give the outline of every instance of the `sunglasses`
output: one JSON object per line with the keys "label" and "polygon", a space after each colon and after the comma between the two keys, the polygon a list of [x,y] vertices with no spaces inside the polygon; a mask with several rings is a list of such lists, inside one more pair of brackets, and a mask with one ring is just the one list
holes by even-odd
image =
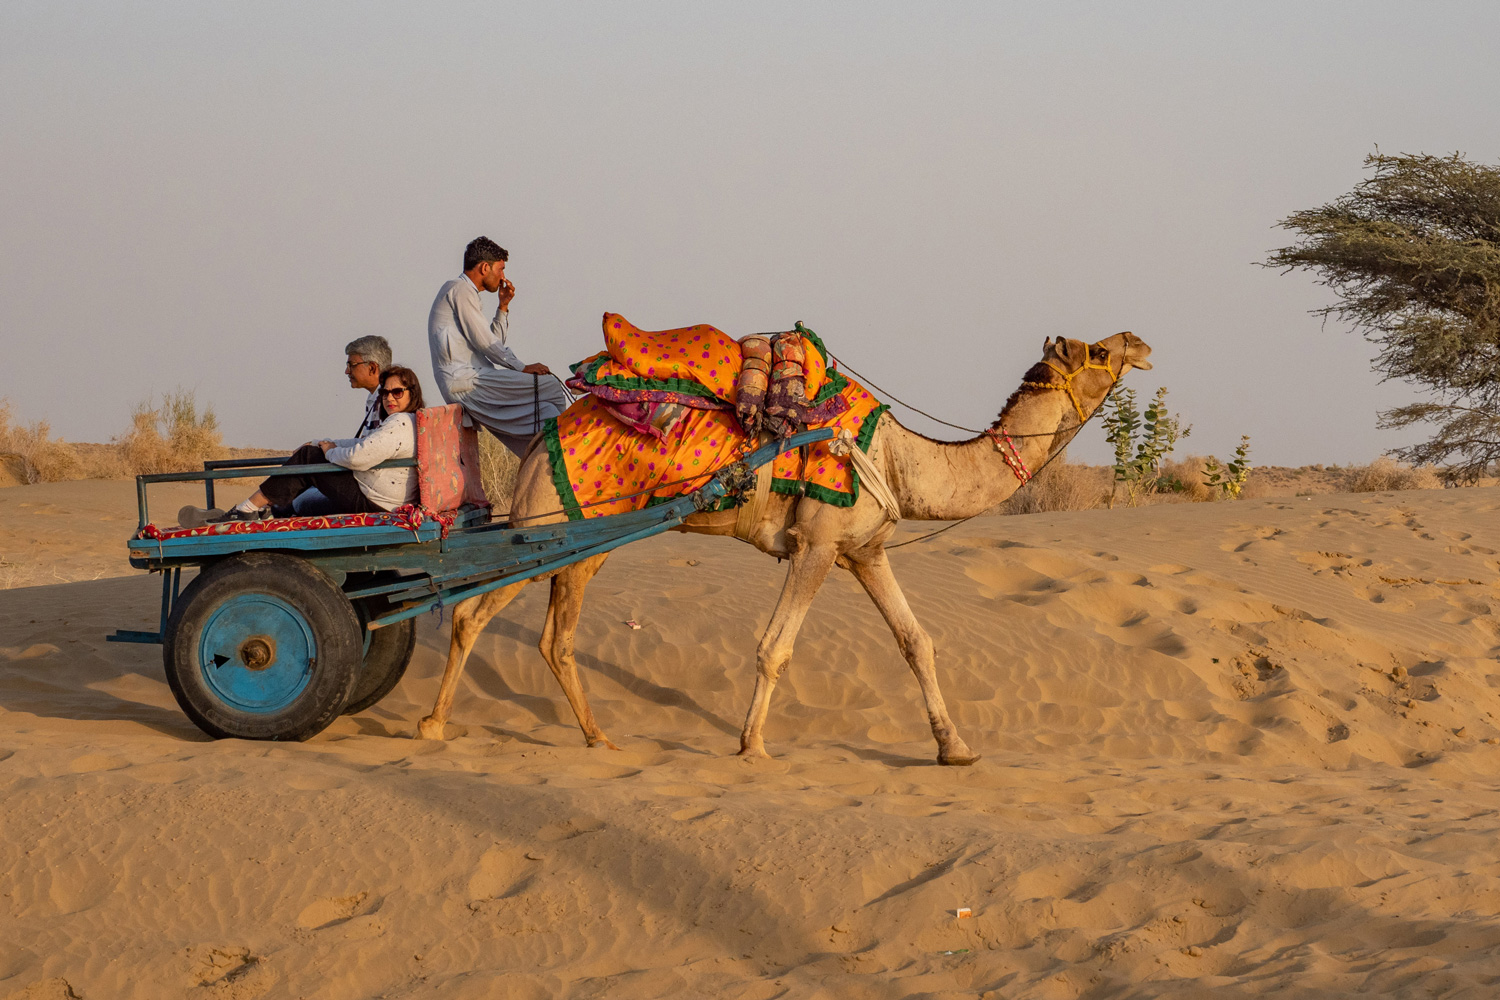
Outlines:
{"label": "sunglasses", "polygon": [[398,397],[407,394],[408,390],[403,387],[398,387],[394,388],[381,388],[377,393],[382,397]]}

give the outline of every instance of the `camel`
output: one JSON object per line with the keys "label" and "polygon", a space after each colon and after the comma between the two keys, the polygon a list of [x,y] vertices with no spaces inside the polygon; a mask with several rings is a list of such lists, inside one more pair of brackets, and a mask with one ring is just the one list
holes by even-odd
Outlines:
{"label": "camel", "polygon": [[[1042,355],[986,433],[964,442],[940,442],[907,429],[885,411],[866,454],[885,477],[906,519],[954,521],[992,510],[1065,445],[1130,368],[1149,369],[1150,347],[1132,333],[1120,333],[1090,345],[1071,339],[1045,340]],[[773,495],[746,539],[766,554],[790,560],[785,583],[757,651],[757,675],[740,742],[740,755],[765,758],[764,726],[777,680],[790,661],[797,633],[818,590],[834,565],[851,572],[880,611],[920,686],[941,765],[972,765],[978,758],[961,737],[948,713],[935,673],[933,641],[914,617],[889,565],[884,545],[897,525],[866,488],[852,507],[836,507],[810,498]],[[595,719],[579,679],[573,644],[586,586],[609,556],[603,553],[554,572],[540,650],[570,703],[588,746],[615,749]],[[419,722],[417,737],[441,740],[466,659],[483,628],[531,581],[524,581],[460,603],[454,608],[449,657],[432,713]],[[545,450],[533,445],[520,468],[511,515],[539,525],[564,520]],[[733,537],[738,514],[735,510],[691,515],[678,530]]]}

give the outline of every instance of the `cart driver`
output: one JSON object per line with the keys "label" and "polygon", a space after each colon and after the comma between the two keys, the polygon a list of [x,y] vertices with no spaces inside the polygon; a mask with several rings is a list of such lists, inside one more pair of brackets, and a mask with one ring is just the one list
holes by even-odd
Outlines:
{"label": "cart driver", "polygon": [[[462,275],[443,284],[431,309],[429,319],[429,341],[436,384],[445,401],[460,403],[472,419],[486,428],[517,455],[522,456],[542,422],[561,413],[569,403],[564,390],[545,364],[523,364],[507,344],[508,308],[515,295],[515,287],[505,276],[508,251],[482,235],[468,244],[464,252]],[[482,291],[498,294],[498,307],[492,321],[485,321],[480,302]]]}

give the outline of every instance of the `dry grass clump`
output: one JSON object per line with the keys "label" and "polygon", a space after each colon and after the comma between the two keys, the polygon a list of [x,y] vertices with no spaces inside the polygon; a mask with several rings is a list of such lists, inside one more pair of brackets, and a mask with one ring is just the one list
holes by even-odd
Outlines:
{"label": "dry grass clump", "polygon": [[1413,467],[1400,464],[1388,457],[1382,457],[1367,466],[1350,469],[1344,488],[1349,492],[1377,492],[1397,490],[1430,489],[1442,488],[1443,484],[1434,470],[1428,466]]}
{"label": "dry grass clump", "polygon": [[1207,470],[1207,459],[1202,456],[1190,455],[1181,460],[1165,462],[1162,468],[1162,475],[1157,484],[1157,493],[1174,496],[1184,502],[1210,502],[1218,498],[1219,491],[1206,486]]}
{"label": "dry grass clump", "polygon": [[487,496],[496,512],[508,511],[513,501],[520,461],[509,449],[490,433],[481,429],[478,435],[481,479]]}
{"label": "dry grass clump", "polygon": [[132,428],[116,442],[123,462],[130,474],[149,474],[199,468],[204,460],[221,457],[225,451],[216,416],[208,406],[199,412],[193,391],[180,390],[163,396],[160,405],[153,407],[149,400],[137,407],[132,416]]}
{"label": "dry grass clump", "polygon": [[1026,485],[1009,498],[1000,509],[1005,514],[1025,514],[1041,512],[1096,509],[1105,505],[1109,491],[1110,481],[1108,468],[1069,464],[1064,451]]}
{"label": "dry grass clump", "polygon": [[27,484],[58,481],[79,478],[84,474],[83,466],[75,450],[66,443],[51,436],[50,427],[48,421],[36,421],[24,426],[14,423],[11,405],[8,401],[0,400],[0,474]]}

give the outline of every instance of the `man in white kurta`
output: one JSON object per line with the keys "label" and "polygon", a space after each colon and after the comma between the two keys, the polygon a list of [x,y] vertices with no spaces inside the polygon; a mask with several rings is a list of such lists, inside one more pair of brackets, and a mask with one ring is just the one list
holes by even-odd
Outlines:
{"label": "man in white kurta", "polygon": [[[429,340],[435,379],[445,401],[460,403],[475,421],[492,432],[515,453],[521,456],[544,420],[561,413],[569,403],[566,394],[544,364],[523,364],[507,344],[508,307],[516,288],[504,276],[507,252],[483,236],[466,247],[463,275],[442,285],[429,315]],[[486,321],[480,303],[481,290],[499,294],[499,305],[492,321]]]}

